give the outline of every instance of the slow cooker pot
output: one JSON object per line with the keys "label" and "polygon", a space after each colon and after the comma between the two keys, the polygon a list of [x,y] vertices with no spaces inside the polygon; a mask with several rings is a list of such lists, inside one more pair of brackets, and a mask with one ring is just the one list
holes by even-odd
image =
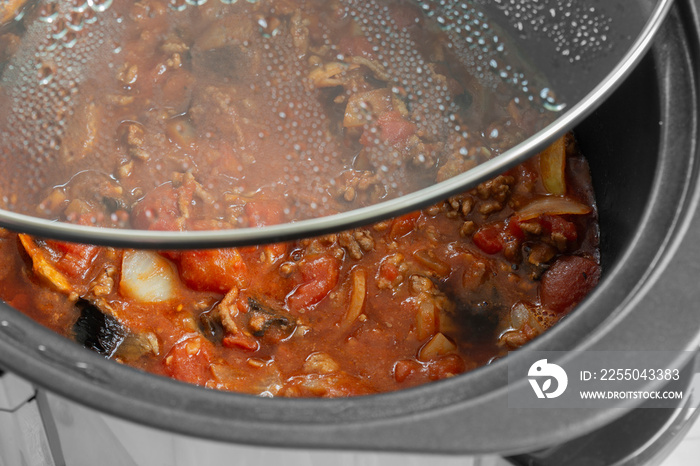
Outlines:
{"label": "slow cooker pot", "polygon": [[[569,316],[525,349],[566,351],[571,359],[584,350],[679,350],[676,365],[683,365],[691,356],[700,341],[700,315],[696,308],[700,293],[696,282],[700,272],[700,225],[697,139],[700,0],[677,1],[648,56],[608,101],[575,130],[582,150],[589,160],[600,213],[603,278],[597,289]],[[214,391],[147,374],[103,358],[47,330],[4,304],[0,305],[0,365],[46,389],[83,404],[132,421],[190,435],[253,445],[346,449],[393,450],[444,453],[523,453],[568,441],[614,421],[635,406],[611,410],[589,409],[520,409],[507,407],[507,366],[525,359],[522,351],[458,377],[399,392],[336,400],[270,399]]]}

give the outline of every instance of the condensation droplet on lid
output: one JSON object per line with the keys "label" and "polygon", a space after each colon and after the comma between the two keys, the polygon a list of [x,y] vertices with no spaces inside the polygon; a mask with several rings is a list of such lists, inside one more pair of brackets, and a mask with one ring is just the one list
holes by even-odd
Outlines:
{"label": "condensation droplet on lid", "polygon": [[95,12],[94,11],[89,9],[90,10],[86,10],[83,14],[83,20],[85,24],[93,24],[97,21],[97,17]]}
{"label": "condensation droplet on lid", "polygon": [[543,105],[546,109],[552,112],[560,112],[566,108],[566,104],[564,103],[558,103],[560,104],[555,103],[551,103],[547,101],[546,100],[543,104]]}
{"label": "condensation droplet on lid", "polygon": [[78,13],[82,13],[88,9],[88,5],[86,0],[72,0],[70,1],[71,5],[71,11],[77,12]]}
{"label": "condensation droplet on lid", "polygon": [[114,0],[87,0],[88,6],[94,11],[99,13],[104,12],[110,8]]}
{"label": "condensation droplet on lid", "polygon": [[67,20],[65,26],[69,29],[78,32],[82,30],[85,26],[85,22],[82,14],[78,13],[73,13],[66,16]]}
{"label": "condensation droplet on lid", "polygon": [[62,39],[69,31],[63,18],[61,18],[54,23],[53,32],[50,36],[51,39]]}
{"label": "condensation droplet on lid", "polygon": [[38,73],[38,77],[40,85],[46,85],[50,83],[53,79],[56,72],[56,65],[53,63],[44,63],[39,66]]}
{"label": "condensation droplet on lid", "polygon": [[57,8],[58,8],[57,4],[53,3],[45,3],[40,7],[39,14],[39,20],[43,22],[49,23],[53,23],[57,19],[59,15]]}
{"label": "condensation droplet on lid", "polygon": [[77,40],[77,35],[72,31],[67,31],[67,32],[63,37],[61,41],[64,48],[72,48],[76,45],[78,38]]}

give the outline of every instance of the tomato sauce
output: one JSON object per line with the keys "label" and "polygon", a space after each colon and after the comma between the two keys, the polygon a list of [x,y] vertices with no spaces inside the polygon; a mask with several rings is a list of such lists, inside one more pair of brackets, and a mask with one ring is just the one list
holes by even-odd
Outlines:
{"label": "tomato sauce", "polygon": [[[587,166],[570,133],[538,156],[470,190],[417,212],[336,234],[278,244],[194,251],[149,251],[74,244],[0,231],[0,298],[47,327],[115,361],[192,384],[264,396],[329,397],[362,395],[396,390],[450,377],[488,363],[532,340],[569,313],[595,287],[600,275],[596,209]],[[402,30],[399,45],[412,44],[406,63],[418,59],[421,71],[402,85],[402,63],[385,59],[387,43],[375,43],[346,1],[213,2],[180,11],[177,3],[162,0],[114,1],[114,8],[123,19],[122,40],[108,58],[110,64],[83,84],[78,95],[82,110],[68,119],[66,135],[51,147],[61,162],[53,188],[30,207],[56,219],[79,224],[162,230],[192,230],[271,225],[295,218],[335,213],[400,194],[402,184],[422,177],[434,184],[498,154],[537,125],[538,111],[505,91],[483,99],[484,84],[464,70],[449,43],[449,37],[410,2],[387,1],[382,7],[393,26]],[[22,32],[18,26],[0,30],[0,57],[11,62]],[[26,21],[44,13],[30,9]]]}
{"label": "tomato sauce", "polygon": [[[420,211],[354,230],[287,243],[253,247],[194,251],[138,251],[70,244],[4,232],[0,247],[3,269],[0,294],[9,303],[50,328],[86,344],[84,332],[76,332],[90,317],[85,310],[110,318],[111,325],[101,324],[93,333],[109,327],[118,335],[113,341],[91,347],[116,360],[158,374],[207,387],[270,396],[350,396],[396,390],[455,375],[483,365],[532,340],[567,314],[596,284],[599,278],[596,214],[585,162],[575,151],[573,137],[567,136],[566,195],[548,195],[540,177],[543,154],[468,192]],[[260,200],[247,210],[251,223],[275,214],[277,205]]]}

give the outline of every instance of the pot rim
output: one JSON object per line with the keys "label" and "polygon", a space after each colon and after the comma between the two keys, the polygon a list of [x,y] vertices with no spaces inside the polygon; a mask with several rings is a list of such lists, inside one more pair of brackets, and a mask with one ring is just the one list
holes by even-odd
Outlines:
{"label": "pot rim", "polygon": [[[507,408],[507,366],[522,361],[525,355],[517,351],[502,360],[454,378],[397,392],[346,399],[268,399],[200,388],[133,369],[105,359],[48,330],[4,304],[0,308],[0,361],[6,368],[55,393],[101,411],[139,423],[194,436],[253,445],[326,448],[416,451],[444,453],[521,452],[561,442],[589,431],[624,414],[625,410],[527,410]],[[530,350],[659,349],[687,350],[695,348],[700,337],[695,312],[678,313],[672,332],[660,333],[649,327],[663,299],[673,299],[674,306],[690,306],[693,297],[677,293],[678,284],[689,286],[688,267],[698,268],[688,251],[698,252],[696,236],[700,235],[697,207],[700,195],[697,184],[697,80],[690,60],[697,62],[697,10],[695,4],[676,3],[652,51],[661,89],[660,159],[649,203],[634,240],[594,292],[569,317],[525,348]],[[658,221],[670,224],[669,230],[645,227]],[[669,189],[668,180],[684,180]],[[624,327],[622,335],[614,330]]]}

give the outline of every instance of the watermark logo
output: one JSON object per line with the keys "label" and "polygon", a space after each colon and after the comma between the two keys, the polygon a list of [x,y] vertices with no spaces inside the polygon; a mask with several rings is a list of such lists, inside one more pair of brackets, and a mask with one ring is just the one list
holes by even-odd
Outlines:
{"label": "watermark logo", "polygon": [[[684,352],[669,351],[535,351],[520,348],[513,357],[504,358],[508,365],[508,406],[514,408],[543,408],[550,409],[573,408],[587,408],[606,409],[620,407],[622,400],[635,408],[678,408],[696,400],[688,395],[697,392],[696,381],[700,382],[700,374],[696,362],[700,360],[700,350]],[[679,368],[680,362],[687,365]]]}
{"label": "watermark logo", "polygon": [[[555,364],[547,362],[547,359],[540,359],[531,366],[528,372],[528,380],[538,398],[556,398],[563,394],[567,387],[568,383],[568,378],[566,372],[559,366]],[[551,392],[553,379],[556,381],[556,388]],[[539,380],[543,380],[541,386]]]}

